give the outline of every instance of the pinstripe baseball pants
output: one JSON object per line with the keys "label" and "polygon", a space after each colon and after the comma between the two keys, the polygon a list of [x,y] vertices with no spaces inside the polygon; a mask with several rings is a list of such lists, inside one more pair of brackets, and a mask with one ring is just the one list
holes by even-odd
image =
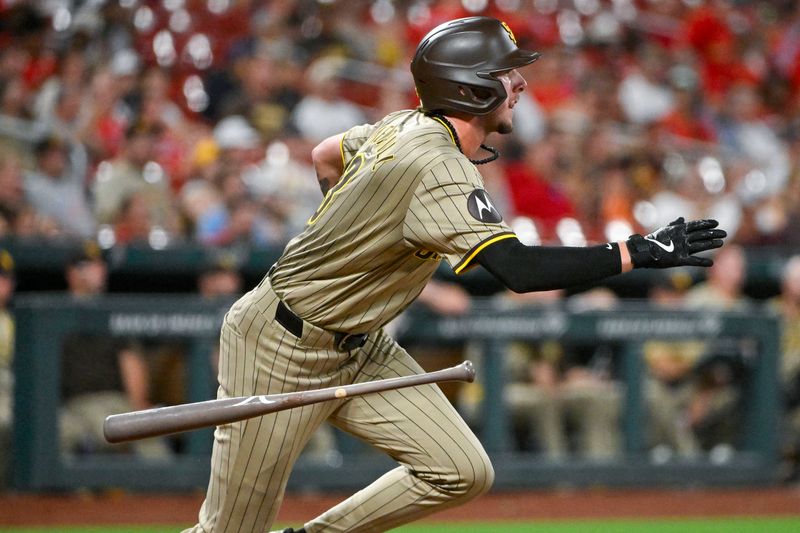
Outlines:
{"label": "pinstripe baseball pants", "polygon": [[[493,480],[493,467],[478,440],[436,385],[425,385],[301,407],[218,427],[215,432],[209,487],[196,525],[185,532],[267,532],[277,514],[293,464],[316,428],[325,420],[392,456],[400,465],[348,499],[303,525],[307,532],[372,532],[383,531],[465,502],[487,491]],[[344,353],[333,349],[333,334],[304,322],[302,335],[299,339],[274,320],[279,299],[266,280],[235,303],[226,315],[221,332],[218,398],[283,393],[422,373],[421,367],[382,330],[370,334],[363,347]]]}

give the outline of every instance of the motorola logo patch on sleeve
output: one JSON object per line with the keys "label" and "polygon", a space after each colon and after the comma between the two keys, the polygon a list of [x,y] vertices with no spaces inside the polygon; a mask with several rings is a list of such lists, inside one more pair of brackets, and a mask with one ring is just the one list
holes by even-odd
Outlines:
{"label": "motorola logo patch on sleeve", "polygon": [[498,223],[502,221],[502,217],[498,211],[494,206],[487,192],[482,189],[476,189],[469,195],[467,205],[469,213],[476,219],[485,223]]}

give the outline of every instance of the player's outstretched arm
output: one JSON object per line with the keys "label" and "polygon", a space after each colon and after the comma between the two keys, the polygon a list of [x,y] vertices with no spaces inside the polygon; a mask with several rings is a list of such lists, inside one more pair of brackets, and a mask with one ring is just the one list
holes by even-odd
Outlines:
{"label": "player's outstretched arm", "polygon": [[338,182],[344,170],[341,148],[341,143],[345,133],[341,133],[327,138],[318,144],[312,151],[312,160],[319,184],[324,196]]}
{"label": "player's outstretched arm", "polygon": [[511,290],[520,293],[564,288],[598,281],[633,268],[664,268],[683,265],[708,267],[713,264],[712,259],[696,257],[696,253],[721,247],[727,234],[724,230],[716,229],[717,222],[713,220],[703,220],[686,223],[681,218],[646,236],[632,235],[627,241],[587,247],[568,247],[526,246],[514,238],[500,240],[486,247],[477,255],[476,260]]}

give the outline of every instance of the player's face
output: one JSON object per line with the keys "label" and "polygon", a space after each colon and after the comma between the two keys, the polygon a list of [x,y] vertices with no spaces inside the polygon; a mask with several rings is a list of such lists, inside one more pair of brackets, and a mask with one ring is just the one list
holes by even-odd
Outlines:
{"label": "player's face", "polygon": [[495,76],[504,86],[507,96],[505,101],[489,115],[492,122],[489,131],[495,131],[502,134],[507,134],[512,132],[513,128],[513,109],[519,99],[521,94],[527,87],[527,83],[520,73],[515,69],[500,73]]}

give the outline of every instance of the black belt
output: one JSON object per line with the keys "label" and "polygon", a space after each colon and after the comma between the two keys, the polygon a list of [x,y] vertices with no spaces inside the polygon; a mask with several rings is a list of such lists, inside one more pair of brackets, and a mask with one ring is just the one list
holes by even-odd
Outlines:
{"label": "black belt", "polygon": [[[298,338],[301,338],[303,333],[303,320],[295,314],[285,305],[283,301],[279,301],[276,310],[275,318],[284,328]],[[367,339],[368,334],[351,334],[340,332],[329,332],[333,337],[334,348],[339,351],[351,351],[364,345]]]}

